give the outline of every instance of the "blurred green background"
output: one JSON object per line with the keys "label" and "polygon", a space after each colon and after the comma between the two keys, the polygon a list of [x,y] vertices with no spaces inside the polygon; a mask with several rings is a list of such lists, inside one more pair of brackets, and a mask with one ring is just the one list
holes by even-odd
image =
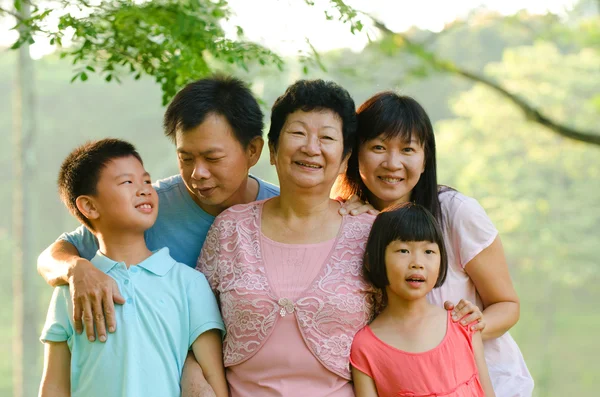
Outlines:
{"label": "blurred green background", "polygon": [[[248,81],[264,106],[268,126],[268,107],[297,78],[324,78],[336,81],[349,90],[358,105],[375,92],[391,89],[414,97],[425,106],[434,123],[437,138],[440,181],[478,199],[500,231],[521,303],[521,319],[511,332],[520,347],[536,383],[535,397],[598,396],[600,345],[600,270],[600,146],[565,139],[537,123],[527,122],[522,111],[489,88],[454,74],[415,69],[415,59],[394,48],[394,36],[380,35],[359,51],[341,48],[320,52],[318,61],[305,72],[306,59],[286,55],[283,71],[271,66],[250,65],[247,71],[226,66],[222,69]],[[86,82],[68,83],[75,72],[71,63],[52,54],[34,61],[34,76],[36,133],[24,155],[30,171],[24,176],[31,189],[26,210],[29,217],[27,259],[22,271],[35,288],[32,300],[27,301],[30,323],[24,324],[29,333],[39,334],[52,289],[36,273],[35,257],[61,233],[78,226],[58,200],[55,184],[59,164],[68,151],[87,140],[109,137],[125,138],[136,144],[154,180],[177,173],[175,147],[162,135],[161,88],[148,76],[138,80],[125,76],[120,84],[109,83],[93,74]],[[506,15],[485,9],[475,9],[461,21],[439,32],[430,48],[437,55],[494,80],[558,122],[587,131],[600,131],[600,1],[573,2],[557,18],[528,12]],[[0,129],[3,138],[0,147],[0,286],[0,381],[0,397],[12,394],[13,298],[12,280],[14,258],[11,209],[14,190],[14,148],[10,133],[14,122],[14,98],[17,64],[16,51],[0,50]],[[24,369],[29,388],[35,391],[41,375],[42,345],[37,344],[36,361]],[[276,183],[276,176],[265,152],[253,174]],[[426,32],[413,27],[411,37],[422,37]]]}

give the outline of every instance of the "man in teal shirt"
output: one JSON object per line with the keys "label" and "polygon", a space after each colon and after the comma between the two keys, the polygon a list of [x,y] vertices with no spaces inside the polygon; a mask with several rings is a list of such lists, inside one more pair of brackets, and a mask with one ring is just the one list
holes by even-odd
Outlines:
{"label": "man in teal shirt", "polygon": [[[247,86],[239,80],[231,77],[216,76],[190,83],[174,97],[164,116],[165,135],[175,143],[180,174],[154,183],[160,202],[160,208],[156,224],[145,233],[146,244],[151,251],[167,246],[173,259],[194,268],[205,238],[215,216],[232,205],[242,204],[279,195],[279,188],[249,175],[249,169],[258,162],[263,146],[263,115],[258,103]],[[97,239],[83,225],[75,231],[63,235],[38,257],[38,271],[51,286],[68,284],[73,298],[73,318],[76,332],[81,333],[84,327],[89,341],[98,339],[104,343],[107,339],[107,331],[114,332],[117,327],[114,303],[121,304],[125,302],[116,282],[89,262],[98,250]]]}

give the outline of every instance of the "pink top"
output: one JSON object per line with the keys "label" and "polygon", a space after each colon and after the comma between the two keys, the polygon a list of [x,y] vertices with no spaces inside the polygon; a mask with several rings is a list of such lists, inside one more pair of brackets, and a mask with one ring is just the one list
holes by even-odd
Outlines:
{"label": "pink top", "polygon": [[312,282],[297,298],[280,297],[271,285],[271,274],[267,275],[261,243],[261,216],[264,201],[234,206],[219,214],[209,231],[196,268],[204,273],[219,301],[227,333],[224,340],[224,363],[227,368],[243,363],[259,352],[273,332],[277,323],[293,312],[302,339],[314,357],[331,372],[350,381],[349,357],[352,340],[356,332],[366,325],[372,315],[377,291],[362,278],[362,259],[368,235],[374,219],[373,215],[344,216],[340,230],[328,257]]}
{"label": "pink top", "polygon": [[[482,302],[474,284],[464,269],[465,265],[492,243],[498,234],[497,230],[481,205],[474,199],[455,191],[447,191],[439,195],[443,219],[443,230],[448,260],[448,270],[446,282],[439,288],[433,289],[426,298],[433,304],[442,307],[445,301],[450,301],[456,303],[463,298],[475,303],[482,309]],[[497,397],[531,397],[534,384],[518,345],[508,332],[498,338],[484,341],[484,348],[486,360],[491,380]]]}
{"label": "pink top", "polygon": [[448,312],[446,335],[440,344],[431,350],[420,353],[410,353],[395,348],[385,343],[376,337],[369,326],[358,332],[353,342],[350,360],[353,366],[373,379],[379,396],[422,397],[486,397],[480,383],[472,345],[472,332],[466,327],[452,321]]}
{"label": "pink top", "polygon": [[[294,312],[286,314],[277,322],[270,336],[259,351],[245,362],[227,368],[226,374],[232,397],[277,396],[317,396],[354,397],[353,387],[347,380],[328,370],[316,359],[304,341]],[[276,242],[261,234],[261,246],[268,280],[274,292],[280,297],[286,297],[295,301],[317,276],[334,246],[335,239],[315,244],[292,245]]]}

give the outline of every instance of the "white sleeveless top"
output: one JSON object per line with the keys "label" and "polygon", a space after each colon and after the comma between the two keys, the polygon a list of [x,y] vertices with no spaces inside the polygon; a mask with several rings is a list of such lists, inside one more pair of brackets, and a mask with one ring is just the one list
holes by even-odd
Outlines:
{"label": "white sleeveless top", "polygon": [[[448,271],[445,283],[439,288],[433,289],[428,296],[428,300],[433,304],[442,306],[446,300],[456,303],[463,298],[475,303],[480,309],[484,307],[472,281],[464,270],[464,266],[494,241],[498,234],[497,230],[479,203],[474,199],[455,191],[446,191],[439,195],[443,220],[443,230],[448,258]],[[534,384],[522,355],[515,341],[508,332],[498,338],[485,341],[484,346],[486,360],[496,397],[531,397]]]}

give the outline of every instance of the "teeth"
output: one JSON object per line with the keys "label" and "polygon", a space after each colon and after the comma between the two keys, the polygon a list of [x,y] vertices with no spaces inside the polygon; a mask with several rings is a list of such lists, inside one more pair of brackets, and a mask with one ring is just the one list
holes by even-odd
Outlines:
{"label": "teeth", "polygon": [[303,166],[305,166],[311,168],[322,168],[318,165],[308,164],[300,162],[296,162],[299,164]]}
{"label": "teeth", "polygon": [[151,205],[147,204],[144,204],[139,206],[137,207],[140,208],[148,209],[152,208]]}
{"label": "teeth", "polygon": [[392,183],[396,183],[401,181],[403,179],[399,178],[392,178],[380,177],[381,180]]}

